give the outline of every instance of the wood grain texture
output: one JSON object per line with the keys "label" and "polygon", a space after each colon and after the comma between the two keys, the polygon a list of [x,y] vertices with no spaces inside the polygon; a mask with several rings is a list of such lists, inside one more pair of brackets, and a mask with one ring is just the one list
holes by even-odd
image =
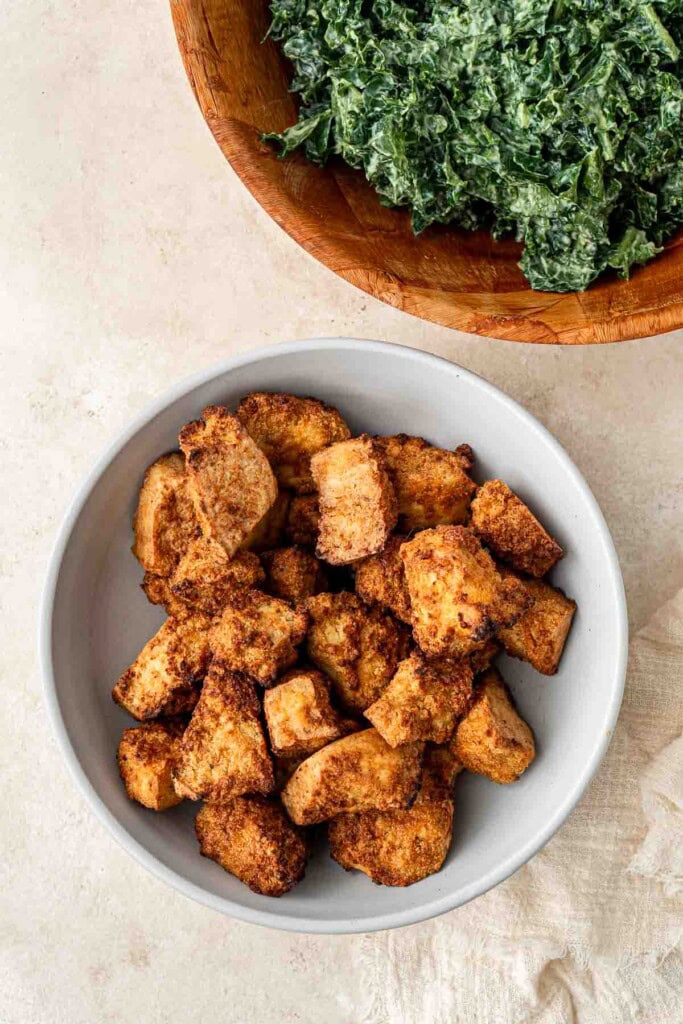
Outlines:
{"label": "wood grain texture", "polygon": [[407,211],[384,208],[362,175],[339,162],[321,168],[308,163],[299,153],[280,161],[272,148],[260,142],[262,131],[280,131],[296,120],[296,100],[288,91],[290,70],[273,42],[262,42],[270,20],[265,0],[170,0],[179,47],[192,88],[211,131],[231,165],[258,202],[284,230],[317,259],[351,283],[391,305],[419,317],[468,332],[513,341],[562,344],[588,344],[614,342],[666,332],[683,325],[683,231],[659,255],[625,282],[609,274],[584,293],[557,294],[531,291],[517,264],[521,247],[512,241],[494,242],[488,233],[436,227],[414,237]]}

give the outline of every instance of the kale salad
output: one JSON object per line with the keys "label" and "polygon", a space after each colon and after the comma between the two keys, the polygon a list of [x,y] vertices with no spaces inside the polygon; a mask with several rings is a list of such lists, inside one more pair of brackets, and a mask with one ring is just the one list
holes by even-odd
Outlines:
{"label": "kale salad", "polygon": [[655,255],[683,220],[683,0],[286,0],[272,0],[271,33],[294,68],[292,88],[300,97],[299,121],[280,135],[266,135],[285,155],[300,146],[309,159],[321,164],[334,154],[364,173],[385,205],[410,207],[415,233],[436,222],[468,229],[490,229],[496,238],[511,233],[524,244],[521,267],[533,289],[552,291],[584,290],[604,269],[614,268],[623,276]]}

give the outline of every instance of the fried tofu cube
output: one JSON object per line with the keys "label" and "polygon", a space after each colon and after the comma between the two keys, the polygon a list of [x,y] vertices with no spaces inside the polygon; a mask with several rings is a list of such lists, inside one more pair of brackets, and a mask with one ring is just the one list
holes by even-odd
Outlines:
{"label": "fried tofu cube", "polygon": [[324,566],[312,554],[296,546],[279,548],[265,553],[261,556],[266,575],[265,589],[269,593],[295,605],[327,588],[328,581]]}
{"label": "fried tofu cube", "polygon": [[383,550],[358,563],[355,569],[355,591],[367,604],[376,604],[391,611],[395,616],[404,622],[411,624],[410,599],[405,579],[404,567],[400,554],[401,545],[406,541],[407,537],[398,535],[389,538]]}
{"label": "fried tofu cube", "polygon": [[442,744],[449,740],[454,731],[458,718],[466,712],[472,697],[473,673],[468,661],[441,659],[428,661],[421,652],[416,651],[400,663],[393,678],[378,700],[365,711],[365,716],[390,746],[396,747],[409,742],[421,740]]}
{"label": "fried tofu cube", "polygon": [[237,417],[267,457],[280,484],[301,494],[313,492],[315,488],[310,467],[311,457],[328,446],[351,437],[349,429],[337,410],[317,400],[279,393],[255,393],[244,397],[237,410]]}
{"label": "fried tofu cube", "polygon": [[169,617],[182,617],[188,614],[189,608],[185,603],[173,594],[170,585],[170,578],[156,575],[146,571],[141,587],[150,603],[163,607]]}
{"label": "fried tofu cube", "polygon": [[317,495],[294,496],[289,507],[285,533],[288,540],[293,544],[312,548],[316,546],[319,534],[319,522],[320,518]]}
{"label": "fried tofu cube", "polygon": [[209,628],[212,620],[198,612],[168,619],[145,646],[133,663],[121,676],[115,685],[112,694],[113,698],[121,707],[139,721],[163,715],[183,714],[192,710],[198,699],[197,683],[201,681],[207,670],[210,657],[209,642]]}
{"label": "fried tofu cube", "polygon": [[513,625],[529,606],[532,600],[516,580],[502,580],[491,557],[468,529],[460,526],[441,526],[421,532],[400,548],[411,602],[414,636],[421,649],[430,656],[461,656],[480,642],[488,639],[500,627]]}
{"label": "fried tofu cube", "polygon": [[240,546],[241,549],[258,553],[275,548],[282,543],[291,500],[291,496],[288,491],[280,490],[274,503],[259,522],[249,533]]}
{"label": "fried tofu cube", "polygon": [[263,582],[265,575],[257,555],[246,551],[238,552],[230,559],[222,546],[215,541],[201,537],[193,541],[180,561],[170,581],[170,589],[173,596],[187,605],[213,616],[220,612],[232,594],[242,588],[252,588]]}
{"label": "fried tofu cube", "polygon": [[311,461],[311,468],[317,488],[320,514],[319,533],[316,549],[317,556],[334,565],[346,565],[373,554],[382,549],[397,520],[397,508],[395,495],[380,448],[369,436],[362,436],[335,444],[318,453]]}
{"label": "fried tofu cube", "polygon": [[146,571],[161,576],[170,576],[190,541],[198,532],[198,526],[185,469],[185,460],[180,453],[174,452],[163,456],[151,465],[146,471],[133,522],[134,536],[133,553]]}
{"label": "fried tofu cube", "polygon": [[281,794],[282,801],[291,819],[298,825],[311,825],[345,813],[370,809],[404,808],[411,805],[419,789],[424,743],[407,744],[399,748],[390,748],[375,729],[367,729],[335,741],[308,757],[293,774]]}
{"label": "fried tofu cube", "polygon": [[253,891],[262,895],[276,897],[282,896],[296,885],[304,876],[309,850],[304,833],[290,821],[279,802],[260,796],[240,796],[231,801],[206,803],[200,810],[194,823],[201,854],[217,862],[224,870],[238,878]]}
{"label": "fried tofu cube", "polygon": [[401,434],[374,439],[384,453],[388,470],[396,493],[399,515],[399,529],[403,532],[439,525],[460,524],[465,522],[476,485],[466,473],[471,465],[471,450],[468,445],[454,451],[437,448],[421,438]]}
{"label": "fried tofu cube", "polygon": [[329,683],[321,673],[315,670],[293,669],[274,687],[264,694],[264,711],[272,751],[278,757],[292,758],[310,754],[347,733],[343,718],[331,707]]}
{"label": "fried tofu cube", "polygon": [[297,646],[305,639],[308,619],[305,611],[294,609],[286,602],[255,590],[242,590],[232,595],[212,629],[210,641],[213,655],[231,670],[245,673],[263,686],[270,686],[280,673],[294,664],[297,658]]}
{"label": "fried tofu cube", "polygon": [[407,630],[377,608],[366,608],[356,595],[345,592],[336,594],[325,593],[314,596],[304,603],[311,618],[307,639],[308,658],[331,679],[334,692],[341,706],[352,712],[361,712],[376,701],[393,676],[399,663],[407,653],[409,639]]}
{"label": "fried tofu cube", "polygon": [[516,711],[508,689],[499,673],[494,669],[490,669],[482,676],[473,707],[457,726],[453,744],[454,752],[465,768],[472,772],[483,775],[495,782],[505,784],[516,781],[536,757],[533,733]]}
{"label": "fried tofu cube", "polygon": [[176,793],[171,775],[180,753],[180,746],[185,724],[182,719],[170,718],[144,723],[137,727],[124,730],[117,752],[118,767],[129,798],[152,810],[161,811],[177,805],[184,799]]}
{"label": "fried tofu cube", "polygon": [[539,578],[545,575],[563,555],[563,550],[544,528],[525,504],[500,480],[490,480],[480,487],[472,503],[471,527],[496,556],[509,563],[518,570]]}
{"label": "fried tofu cube", "polygon": [[[534,600],[531,607],[512,627],[501,629],[498,635],[507,654],[528,662],[539,672],[545,675],[556,674],[576,609],[576,602],[569,598],[561,591],[543,580],[521,579],[521,583]],[[516,575],[508,570],[500,570],[505,577]]]}
{"label": "fried tofu cube", "polygon": [[180,446],[186,457],[186,468],[195,509],[203,536],[220,544],[231,558],[253,529],[263,518],[277,498],[277,484],[267,459],[236,417],[223,407],[211,406],[205,409],[200,419],[186,425],[179,434]]}
{"label": "fried tofu cube", "polygon": [[174,784],[178,793],[191,799],[207,797],[218,800],[230,799],[245,793],[268,793],[274,788],[273,769],[260,720],[260,707],[253,683],[241,674],[232,672],[214,660],[206,677],[199,700],[182,740],[180,754],[174,772]]}

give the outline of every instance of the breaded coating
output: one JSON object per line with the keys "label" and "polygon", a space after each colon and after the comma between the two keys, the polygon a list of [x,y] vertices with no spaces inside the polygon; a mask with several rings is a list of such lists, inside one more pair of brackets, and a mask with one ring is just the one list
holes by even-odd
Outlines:
{"label": "breaded coating", "polygon": [[403,532],[439,525],[458,524],[466,520],[470,501],[476,486],[465,471],[471,467],[471,450],[467,445],[456,451],[450,451],[433,446],[421,438],[400,434],[395,436],[375,438],[384,453],[389,473],[395,488],[399,513],[399,529]]}
{"label": "breaded coating", "polygon": [[259,523],[276,500],[277,484],[267,459],[237,419],[225,407],[211,406],[204,410],[202,418],[183,427],[179,437],[181,448],[186,458],[186,467],[196,514],[204,536],[219,543],[230,557],[235,553],[253,528]]}
{"label": "breaded coating", "polygon": [[210,660],[209,639],[210,618],[199,613],[168,619],[145,646],[133,663],[120,677],[112,691],[113,699],[137,720],[144,720],[162,715],[181,714],[192,710],[198,699],[197,683],[204,677]]}
{"label": "breaded coating", "polygon": [[545,575],[563,555],[563,550],[543,527],[530,510],[502,480],[491,480],[480,486],[472,503],[471,527],[496,556],[509,563],[520,571],[539,578]]}
{"label": "breaded coating", "polygon": [[294,887],[304,876],[309,850],[304,833],[289,820],[279,802],[260,796],[242,796],[228,802],[209,802],[201,808],[195,820],[195,828],[200,847],[201,854],[217,862],[223,869],[236,877],[255,892],[265,896],[280,897]]}
{"label": "breaded coating", "polygon": [[291,758],[310,754],[347,733],[347,729],[341,716],[331,707],[329,684],[322,673],[311,669],[292,669],[276,686],[265,693],[263,704],[271,748],[275,756]]}
{"label": "breaded coating", "polygon": [[356,595],[346,592],[336,594],[324,593],[311,598],[304,604],[311,617],[307,640],[307,651],[309,659],[331,679],[335,694],[342,707],[353,712],[360,712],[376,701],[394,674],[399,663],[407,653],[409,637],[406,629],[376,607],[367,609]]}
{"label": "breaded coating", "polygon": [[341,815],[330,822],[328,828],[331,856],[346,870],[361,870],[377,884],[403,887],[414,883],[440,870],[446,857],[452,841],[453,808],[452,781],[458,769],[456,758],[442,749],[426,750],[422,786],[413,806],[406,810],[370,811]]}
{"label": "breaded coating", "polygon": [[310,465],[312,456],[328,446],[351,437],[349,429],[337,410],[315,399],[297,397],[289,394],[273,393],[255,393],[244,397],[237,410],[237,417],[267,457],[280,484],[302,495],[315,491]]}
{"label": "breaded coating", "polygon": [[410,599],[406,583],[403,564],[400,554],[401,545],[408,539],[404,536],[396,535],[389,538],[383,550],[357,564],[355,568],[355,591],[367,604],[376,604],[389,610],[398,618],[407,623],[411,623]]}
{"label": "breaded coating", "polygon": [[163,606],[168,616],[173,617],[182,617],[188,614],[188,605],[173,594],[170,585],[170,578],[161,576],[146,572],[141,587],[149,602],[155,605]]}
{"label": "breaded coating", "polygon": [[319,532],[319,522],[320,518],[317,495],[312,495],[295,496],[290,503],[285,531],[287,539],[294,544],[314,548],[317,543]]}
{"label": "breaded coating", "polygon": [[240,546],[241,550],[248,550],[258,553],[275,548],[283,542],[285,525],[287,520],[291,499],[290,492],[280,489],[274,503],[259,522],[250,532]]}
{"label": "breaded coating", "polygon": [[230,596],[241,588],[251,588],[263,582],[265,575],[257,555],[251,552],[238,552],[230,559],[220,544],[203,536],[192,542],[181,559],[170,581],[171,592],[175,598],[210,615],[217,615],[225,605]]}
{"label": "breaded coating", "polygon": [[327,589],[329,581],[323,565],[309,552],[295,546],[276,549],[262,554],[261,558],[266,574],[265,590],[269,593],[295,605],[316,594]]}
{"label": "breaded coating", "polygon": [[146,571],[160,576],[170,576],[192,538],[198,534],[198,526],[185,469],[185,460],[180,453],[174,452],[163,456],[151,465],[146,471],[133,522],[134,536],[133,553]]}
{"label": "breaded coating", "polygon": [[[500,630],[498,635],[506,652],[512,656],[528,662],[539,672],[545,675],[554,675],[557,671],[576,608],[576,602],[569,598],[560,590],[541,580],[521,579],[521,583],[534,600],[533,604],[514,626]],[[509,570],[501,569],[501,573],[507,577],[516,575]]]}
{"label": "breaded coating", "polygon": [[484,671],[489,668],[494,659],[501,651],[503,646],[497,641],[500,634],[500,630],[496,638],[492,638],[474,645],[472,650],[469,652],[468,659],[473,670],[476,675]]}
{"label": "breaded coating", "polygon": [[430,656],[461,656],[478,643],[488,639],[499,627],[512,625],[529,606],[531,598],[515,580],[502,580],[491,557],[468,529],[460,526],[441,526],[421,532],[400,547],[411,601],[414,636],[421,649]]}
{"label": "breaded coating", "polygon": [[297,658],[297,647],[305,638],[308,621],[305,611],[293,608],[286,602],[255,590],[243,590],[235,593],[229,600],[211,631],[211,646],[213,654],[229,669],[245,673],[265,687],[271,685],[282,671],[294,664]]}
{"label": "breaded coating", "polygon": [[454,752],[465,768],[472,772],[483,775],[496,783],[513,783],[526,769],[535,758],[535,746],[532,731],[517,713],[508,689],[499,673],[494,669],[490,669],[481,677],[474,705],[458,725],[453,742]]}
{"label": "breaded coating", "polygon": [[375,729],[366,729],[331,743],[306,759],[295,772],[282,792],[281,797],[290,818],[298,825],[311,825],[345,813],[370,809],[407,808],[413,801],[419,789],[424,743],[413,743],[394,749],[387,744]]}
{"label": "breaded coating", "polygon": [[178,793],[191,799],[207,797],[218,800],[226,800],[245,793],[268,793],[274,788],[273,770],[260,720],[259,702],[252,682],[238,673],[231,672],[214,660],[206,677],[199,700],[182,740],[180,755],[174,771],[174,784]]}
{"label": "breaded coating", "polygon": [[181,740],[185,726],[185,721],[176,717],[144,723],[137,727],[124,730],[118,749],[117,756],[119,771],[129,797],[151,810],[162,811],[179,804],[183,798],[177,794],[173,785],[172,772],[179,756]]}
{"label": "breaded coating", "polygon": [[367,434],[353,439],[337,443],[317,454],[311,461],[311,469],[317,486],[320,515],[319,530],[316,552],[319,557],[334,565],[346,565],[373,554],[382,549],[397,520],[397,506],[394,492],[380,447]]}
{"label": "breaded coating", "polygon": [[473,671],[466,660],[435,659],[429,662],[420,651],[414,651],[409,657],[401,662],[393,678],[378,700],[363,713],[391,747],[418,740],[430,741],[438,744],[445,743],[453,734],[457,720],[468,709],[472,696]]}

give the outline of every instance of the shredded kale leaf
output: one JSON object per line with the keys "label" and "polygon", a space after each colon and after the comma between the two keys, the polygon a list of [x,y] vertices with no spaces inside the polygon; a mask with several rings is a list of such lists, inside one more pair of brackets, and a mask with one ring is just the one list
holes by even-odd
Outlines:
{"label": "shredded kale leaf", "polygon": [[312,0],[273,0],[271,34],[295,69],[291,88],[300,96],[299,121],[280,135],[263,136],[281,146],[282,156],[301,146],[308,159],[322,164],[333,154],[363,171],[385,205],[410,207],[416,234],[434,223],[451,223],[467,229],[489,228],[496,238],[511,232],[525,244],[520,266],[534,289],[554,291],[584,290],[607,267],[627,277],[631,266],[648,261],[683,220],[683,0]]}

